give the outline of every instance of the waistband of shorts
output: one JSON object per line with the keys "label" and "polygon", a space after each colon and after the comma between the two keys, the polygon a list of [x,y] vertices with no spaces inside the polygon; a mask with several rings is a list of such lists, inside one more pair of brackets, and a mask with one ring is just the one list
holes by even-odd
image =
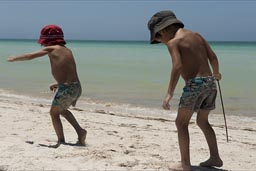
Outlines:
{"label": "waistband of shorts", "polygon": [[210,81],[214,81],[215,79],[215,77],[213,76],[208,76],[204,77],[196,77],[192,78],[185,82],[188,83],[195,82],[200,80],[201,81],[207,82]]}
{"label": "waistband of shorts", "polygon": [[69,86],[74,85],[80,85],[80,82],[78,81],[74,81],[76,82],[64,83],[58,84],[61,85]]}

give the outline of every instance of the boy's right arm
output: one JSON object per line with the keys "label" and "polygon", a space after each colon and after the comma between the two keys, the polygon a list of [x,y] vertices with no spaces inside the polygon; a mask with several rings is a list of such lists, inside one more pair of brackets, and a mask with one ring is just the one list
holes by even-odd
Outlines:
{"label": "boy's right arm", "polygon": [[49,50],[48,48],[45,48],[41,49],[41,50],[30,53],[24,54],[23,55],[11,56],[7,59],[9,62],[20,61],[31,60],[35,58],[43,56],[47,54],[48,54]]}
{"label": "boy's right arm", "polygon": [[182,67],[181,56],[178,46],[178,42],[171,43],[171,42],[167,44],[168,49],[171,56],[172,62],[172,67],[170,79],[167,93],[163,101],[162,107],[166,110],[170,110],[170,106],[169,103],[173,96],[173,94],[180,76],[181,74]]}

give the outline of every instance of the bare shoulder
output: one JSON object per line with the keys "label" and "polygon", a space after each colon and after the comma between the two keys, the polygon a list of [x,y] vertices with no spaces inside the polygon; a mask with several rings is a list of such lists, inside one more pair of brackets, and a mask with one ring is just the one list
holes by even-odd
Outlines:
{"label": "bare shoulder", "polygon": [[51,54],[51,53],[54,54],[58,54],[65,55],[65,54],[67,55],[72,54],[71,50],[68,48],[64,46],[56,45],[52,45],[54,46],[50,46],[44,47],[44,50]]}
{"label": "bare shoulder", "polygon": [[167,45],[167,47],[172,59],[174,60],[179,58],[180,56],[180,49],[182,48],[179,48],[183,45],[181,45],[182,43],[182,39],[178,38],[173,38],[175,39],[170,39],[172,40],[168,41],[166,45]]}
{"label": "bare shoulder", "polygon": [[182,41],[182,39],[180,38],[174,38],[170,40],[169,40],[166,45],[168,45],[166,46],[170,49],[177,48],[180,44]]}
{"label": "bare shoulder", "polygon": [[168,49],[171,54],[179,54],[185,47],[185,49],[189,47],[190,45],[189,40],[188,42],[188,37],[185,35],[180,35],[176,37],[175,37],[169,41],[167,43],[167,45],[166,43]]}
{"label": "bare shoulder", "polygon": [[205,44],[205,41],[203,37],[198,32],[194,32],[189,30],[185,30],[181,36],[180,35],[182,41],[179,43],[182,47],[187,48],[197,47],[198,45],[200,46]]}
{"label": "bare shoulder", "polygon": [[202,42],[205,42],[205,40],[202,35],[197,32],[192,32],[194,38],[197,39]]}
{"label": "bare shoulder", "polygon": [[43,47],[42,50],[45,51],[50,52],[56,49],[56,47],[54,46],[45,46],[47,47]]}

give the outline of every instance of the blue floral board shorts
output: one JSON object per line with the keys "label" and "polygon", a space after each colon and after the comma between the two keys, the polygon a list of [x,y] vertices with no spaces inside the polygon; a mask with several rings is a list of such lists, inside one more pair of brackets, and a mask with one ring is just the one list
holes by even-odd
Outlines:
{"label": "blue floral board shorts", "polygon": [[54,98],[52,102],[52,106],[58,106],[62,109],[64,110],[68,109],[71,105],[74,106],[76,105],[76,103],[82,92],[82,91],[81,87],[80,82],[72,82],[74,83],[69,83],[59,84],[58,87],[57,91]]}
{"label": "blue floral board shorts", "polygon": [[208,77],[196,77],[187,81],[185,87],[183,88],[183,92],[181,97],[180,100],[179,108],[185,108],[190,109],[194,111],[198,111],[200,109],[211,110],[215,109],[215,102],[217,94],[217,89],[214,77],[210,76]]}

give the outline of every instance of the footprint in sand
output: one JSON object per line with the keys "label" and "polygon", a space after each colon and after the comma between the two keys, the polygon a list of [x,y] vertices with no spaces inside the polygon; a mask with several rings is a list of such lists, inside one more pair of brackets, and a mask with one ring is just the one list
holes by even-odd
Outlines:
{"label": "footprint in sand", "polygon": [[137,126],[137,124],[125,124],[123,123],[118,126],[123,127],[129,127],[136,128]]}
{"label": "footprint in sand", "polygon": [[135,160],[133,161],[127,161],[119,164],[120,167],[133,167],[139,164],[139,160]]}
{"label": "footprint in sand", "polygon": [[119,138],[118,132],[119,133],[118,131],[107,131],[107,135],[109,135],[118,136]]}

